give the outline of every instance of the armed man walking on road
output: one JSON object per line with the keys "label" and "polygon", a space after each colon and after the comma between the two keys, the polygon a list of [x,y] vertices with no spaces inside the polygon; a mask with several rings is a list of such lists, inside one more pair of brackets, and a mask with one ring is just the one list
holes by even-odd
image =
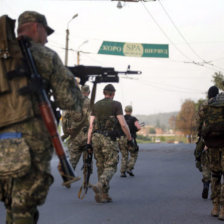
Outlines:
{"label": "armed man walking on road", "polygon": [[105,98],[95,103],[93,109],[90,119],[90,124],[88,134],[88,139],[87,143],[91,148],[91,143],[93,149],[94,155],[96,162],[98,177],[98,183],[92,187],[95,194],[95,198],[96,202],[101,203],[111,202],[112,200],[109,194],[110,184],[109,186],[110,181],[115,173],[117,169],[117,165],[119,160],[119,152],[117,139],[119,136],[120,130],[121,128],[127,137],[128,145],[133,146],[133,141],[130,132],[123,115],[122,106],[120,102],[113,100],[115,93],[115,88],[111,83],[105,86],[103,91]]}
{"label": "armed man walking on road", "polygon": [[139,148],[136,141],[136,132],[140,130],[141,128],[137,118],[131,115],[132,113],[132,107],[133,106],[129,105],[125,107],[125,116],[124,116],[127,123],[128,124],[131,135],[134,141],[134,147],[128,147],[126,138],[123,133],[119,140],[119,146],[122,156],[121,163],[121,167],[120,171],[121,173],[121,177],[126,177],[126,171],[130,176],[134,176],[133,171],[138,155]]}
{"label": "armed man walking on road", "polygon": [[88,97],[90,93],[90,89],[88,85],[85,85],[81,87],[81,91],[84,99],[83,104],[82,112],[73,111],[71,110],[67,110],[63,112],[62,121],[62,126],[64,134],[63,139],[70,137],[69,138],[67,142],[68,143],[68,147],[70,159],[70,161],[74,170],[75,170],[78,163],[83,152],[84,152],[83,156],[83,161],[86,156],[84,151],[85,149],[86,144],[87,140],[87,134],[89,126],[90,106],[90,100]]}
{"label": "armed man walking on road", "polygon": [[215,97],[218,93],[218,89],[214,86],[208,89],[208,99],[200,105],[199,106],[197,122],[198,128],[198,136],[199,136],[194,153],[195,158],[196,162],[196,166],[202,174],[203,178],[202,177],[203,187],[202,194],[202,198],[207,199],[208,197],[209,190],[209,186],[211,181],[211,172],[209,158],[209,150],[205,145],[204,141],[202,137],[202,128],[204,121],[204,112],[208,106],[208,101]]}
{"label": "armed man walking on road", "polygon": [[201,111],[201,116],[204,121],[202,127],[202,136],[205,143],[205,148],[210,150],[209,151],[210,166],[212,174],[212,178],[211,185],[212,193],[211,197],[213,205],[213,208],[211,212],[211,215],[220,219],[224,221],[224,186],[223,182],[224,164],[224,119],[223,115],[224,107],[224,93],[219,93],[217,86],[213,86],[209,89],[208,93],[215,97],[209,99],[207,106],[205,105],[202,112]]}
{"label": "armed man walking on road", "polygon": [[[38,220],[38,214],[37,206],[42,205],[45,201],[50,186],[53,182],[53,177],[50,172],[50,162],[53,152],[51,137],[47,130],[43,116],[37,92],[45,93],[42,86],[46,87],[46,94],[52,92],[56,105],[62,109],[67,109],[81,111],[82,102],[82,98],[80,90],[75,82],[74,77],[63,65],[58,55],[52,50],[43,46],[47,41],[47,36],[54,32],[48,25],[45,16],[39,13],[32,11],[26,11],[19,16],[18,23],[18,35],[23,41],[27,36],[31,41],[29,62],[34,59],[40,78],[32,79],[35,73],[29,74],[27,68],[29,67],[27,57],[25,62],[14,34],[14,21],[7,17],[2,16],[8,22],[3,33],[2,18],[0,18],[0,28],[2,37],[0,41],[0,63],[0,99],[1,103],[0,110],[0,198],[4,203],[7,212],[6,219],[6,224],[36,224]],[[33,63],[31,67],[36,67]],[[20,36],[25,36],[24,39]]]}

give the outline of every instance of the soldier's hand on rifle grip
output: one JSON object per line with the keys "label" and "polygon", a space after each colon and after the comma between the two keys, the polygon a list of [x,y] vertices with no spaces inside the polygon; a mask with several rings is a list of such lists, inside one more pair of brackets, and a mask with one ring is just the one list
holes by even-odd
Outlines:
{"label": "soldier's hand on rifle grip", "polygon": [[133,139],[129,140],[127,142],[128,147],[129,147],[133,148],[135,144],[134,143]]}

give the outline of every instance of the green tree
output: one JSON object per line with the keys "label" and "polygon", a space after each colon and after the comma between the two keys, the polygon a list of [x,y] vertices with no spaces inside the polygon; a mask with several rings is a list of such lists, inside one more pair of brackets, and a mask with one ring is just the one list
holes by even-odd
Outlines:
{"label": "green tree", "polygon": [[196,118],[197,115],[196,106],[195,102],[189,99],[188,99],[182,104],[181,109],[176,118],[176,129],[181,131],[186,135],[184,136],[188,136],[189,142],[191,142],[193,137],[196,135],[196,131],[197,127]]}
{"label": "green tree", "polygon": [[224,90],[224,77],[222,73],[220,72],[215,72],[215,74],[213,76],[213,80],[211,81],[215,84],[214,85],[218,87],[219,89]]}

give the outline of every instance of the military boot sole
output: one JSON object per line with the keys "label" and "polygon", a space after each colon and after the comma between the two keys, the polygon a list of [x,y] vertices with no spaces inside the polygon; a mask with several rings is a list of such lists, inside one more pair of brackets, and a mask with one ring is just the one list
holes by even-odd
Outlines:
{"label": "military boot sole", "polygon": [[103,198],[101,194],[97,193],[95,195],[95,201],[98,203],[105,203],[110,202],[105,198]]}
{"label": "military boot sole", "polygon": [[219,211],[213,211],[212,209],[211,214],[211,216],[216,217],[220,216],[219,215]]}
{"label": "military boot sole", "polygon": [[135,175],[131,172],[133,171],[127,171],[128,174],[133,177]]}
{"label": "military boot sole", "polygon": [[219,220],[224,221],[224,216],[219,217],[221,216],[218,217]]}

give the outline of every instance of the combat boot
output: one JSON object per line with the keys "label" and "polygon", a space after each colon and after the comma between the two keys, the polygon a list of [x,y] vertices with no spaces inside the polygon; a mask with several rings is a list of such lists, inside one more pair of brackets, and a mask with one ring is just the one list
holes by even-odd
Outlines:
{"label": "combat boot", "polygon": [[203,199],[207,199],[208,198],[209,186],[210,182],[203,182],[203,186],[202,197]]}
{"label": "combat boot", "polygon": [[219,214],[218,219],[224,221],[224,206],[221,206]]}
{"label": "combat boot", "polygon": [[120,178],[121,177],[127,177],[126,173],[125,172],[121,172]]}
{"label": "combat boot", "polygon": [[219,212],[220,208],[219,204],[213,204],[213,208],[211,212],[211,216],[218,217],[219,216]]}
{"label": "combat boot", "polygon": [[102,185],[99,181],[96,185],[92,185],[92,188],[95,194],[95,201],[98,203],[104,203],[102,199]]}
{"label": "combat boot", "polygon": [[133,172],[130,170],[126,172],[131,176],[134,176]]}
{"label": "combat boot", "polygon": [[112,198],[107,194],[109,193],[103,193],[102,196],[102,200],[106,202],[112,202]]}
{"label": "combat boot", "polygon": [[95,194],[100,193],[102,193],[102,185],[99,181],[96,185],[92,185],[92,188],[95,193]]}

